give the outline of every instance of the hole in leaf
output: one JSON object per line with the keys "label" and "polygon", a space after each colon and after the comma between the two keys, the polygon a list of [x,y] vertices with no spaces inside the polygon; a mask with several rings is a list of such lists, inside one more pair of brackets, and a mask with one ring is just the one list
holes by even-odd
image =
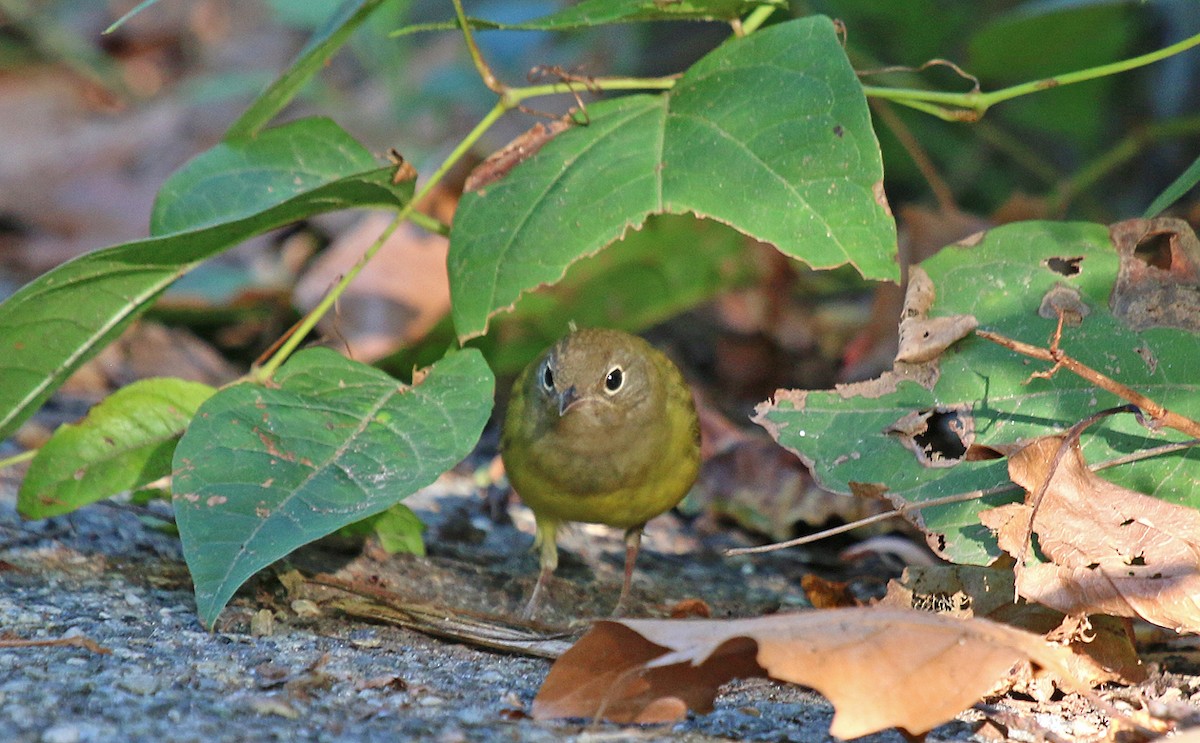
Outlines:
{"label": "hole in leaf", "polygon": [[931,460],[961,460],[966,454],[967,446],[962,437],[963,427],[958,410],[942,412],[932,411],[927,420],[927,431],[914,436],[914,440],[927,454]]}
{"label": "hole in leaf", "polygon": [[962,461],[966,457],[968,449],[974,442],[974,419],[968,407],[939,407],[911,412],[885,430],[887,434],[894,436],[915,454],[922,465],[929,467],[951,467]]}
{"label": "hole in leaf", "polygon": [[1176,236],[1175,232],[1151,232],[1144,236],[1135,247],[1134,256],[1148,265],[1166,271],[1170,271],[1172,263],[1172,243]]}
{"label": "hole in leaf", "polygon": [[1047,267],[1052,271],[1064,276],[1074,276],[1081,272],[1080,264],[1084,258],[1081,256],[1069,258],[1057,257],[1050,257],[1046,262]]}

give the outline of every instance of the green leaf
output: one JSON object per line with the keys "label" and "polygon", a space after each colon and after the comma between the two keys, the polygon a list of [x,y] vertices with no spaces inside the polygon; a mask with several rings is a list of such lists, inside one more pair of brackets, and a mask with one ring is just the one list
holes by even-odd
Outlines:
{"label": "green leaf", "polygon": [[328,61],[350,36],[385,0],[345,0],[322,28],[318,29],[284,73],[264,91],[255,100],[230,127],[225,136],[226,140],[255,135],[296,96],[312,77],[325,67]]}
{"label": "green leaf", "polygon": [[425,546],[422,536],[425,526],[420,519],[409,507],[402,503],[397,503],[384,511],[362,520],[351,523],[336,530],[335,536],[360,542],[368,536],[374,535],[383,549],[390,554],[405,553],[420,555],[425,555]]}
{"label": "green leaf", "polygon": [[[756,254],[747,248],[745,236],[719,223],[676,215],[651,216],[641,230],[632,231],[600,253],[574,263],[558,284],[524,295],[511,313],[495,318],[488,333],[472,341],[470,345],[481,350],[498,377],[516,373],[535,356],[567,332],[570,321],[582,327],[610,327],[636,333],[694,307],[724,291],[749,284],[756,276]],[[430,363],[455,342],[454,330],[448,319],[431,331],[416,347],[398,352],[379,365],[399,375]]]}
{"label": "green leaf", "polygon": [[301,351],[282,367],[270,387],[244,383],[225,389],[203,405],[176,450],[174,505],[186,560],[195,583],[198,612],[203,625],[210,626],[238,587],[256,572],[303,545],[391,507],[459,462],[474,447],[491,410],[493,378],[481,355],[473,349],[450,354],[433,366],[421,384],[408,388],[377,369],[348,360],[325,348]]}
{"label": "green leaf", "polygon": [[818,17],[779,24],[727,43],[695,64],[668,94],[629,96],[588,106],[589,125],[564,131],[501,180],[478,192],[464,195],[454,221],[448,262],[454,322],[461,340],[483,334],[492,315],[512,305],[523,291],[560,280],[570,263],[597,252],[654,213],[694,213],[726,224],[822,269],[852,263],[866,278],[896,278],[894,221],[882,200],[882,166],[865,99],[828,18]]}
{"label": "green leaf", "polygon": [[136,489],[170,474],[173,449],[198,407],[216,391],[211,386],[174,378],[157,378],[138,381],[115,392],[91,410],[80,423],[61,425],[34,458],[18,492],[18,511],[27,518],[40,519],[62,514],[121,492]]}
{"label": "green leaf", "polygon": [[[756,418],[786,447],[811,464],[823,487],[849,494],[852,482],[881,484],[893,504],[916,503],[1010,485],[1004,460],[965,461],[943,468],[922,466],[888,429],[908,414],[959,407],[958,423],[972,429],[977,444],[996,446],[1059,432],[1098,411],[1124,402],[1062,368],[1049,379],[1030,378],[1031,372],[1046,370],[1050,364],[1034,361],[972,334],[941,354],[936,384],[930,389],[911,381],[877,381],[842,387],[835,391],[778,393],[773,404],[763,403]],[[937,292],[930,317],[973,316],[983,328],[1045,349],[1057,322],[1038,313],[1047,292],[1077,292],[1088,312],[1081,325],[1064,327],[1061,348],[1073,358],[1139,391],[1176,412],[1194,418],[1200,415],[1200,382],[1195,373],[1198,346],[1195,335],[1170,327],[1133,331],[1110,313],[1109,302],[1118,272],[1118,259],[1105,226],[1081,223],[1028,222],[993,229],[975,247],[950,246],[923,264]],[[993,534],[979,523],[977,513],[988,506],[1019,501],[1023,494],[1015,488],[986,498],[926,508],[918,513],[926,529],[940,540],[942,554],[958,563],[985,564],[999,554]],[[1103,470],[1105,479],[1180,505],[1200,507],[1200,452],[1194,449]],[[1128,415],[1107,418],[1084,433],[1083,452],[1092,465],[1187,437],[1169,430],[1154,435]]]}
{"label": "green leaf", "polygon": [[[787,7],[786,0],[673,0],[666,2],[659,0],[583,0],[557,12],[526,22],[509,24],[468,17],[468,22],[472,28],[483,30],[561,31],[610,24],[646,21],[674,20],[728,21],[740,17],[761,6]],[[452,30],[458,28],[456,19],[444,22],[414,25],[400,29],[391,35],[396,36],[431,30]]]}
{"label": "green leaf", "polygon": [[415,513],[402,503],[393,506],[374,518],[373,531],[385,551],[390,554],[404,553],[424,555],[425,549],[421,534],[425,527]]}
{"label": "green leaf", "polygon": [[372,206],[400,207],[412,196],[412,182],[392,184],[393,167],[378,168],[367,150],[328,119],[305,119],[263,132],[258,138],[228,141],[197,157],[169,179],[160,193],[153,216],[154,237],[93,252],[58,267],[23,287],[0,306],[0,439],[8,435],[45,400],[77,368],[117,336],[175,280],[202,261],[254,235],[314,214],[345,208]]}
{"label": "green leaf", "polygon": [[1164,190],[1147,208],[1143,216],[1149,218],[1156,216],[1181,198],[1200,181],[1200,158],[1198,158]]}

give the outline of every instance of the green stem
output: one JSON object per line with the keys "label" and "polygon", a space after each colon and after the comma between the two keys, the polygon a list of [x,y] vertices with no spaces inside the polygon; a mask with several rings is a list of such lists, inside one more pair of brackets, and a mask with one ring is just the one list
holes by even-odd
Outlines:
{"label": "green stem", "polygon": [[503,97],[462,141],[408,203],[404,205],[378,238],[325,296],[320,303],[309,312],[288,338],[264,364],[252,373],[252,379],[261,382],[272,377],[279,367],[298,347],[321,319],[334,305],[347,288],[404,220],[412,217],[415,204],[420,202],[445,176],[448,171],[461,159],[496,120],[508,110]]}
{"label": "green stem", "polygon": [[754,9],[741,23],[742,35],[749,35],[758,29],[777,8],[777,6],[771,5],[763,5]]}
{"label": "green stem", "polygon": [[496,77],[484,59],[475,41],[471,27],[464,10],[461,0],[452,0],[461,30],[463,34],[469,53],[478,72],[485,85],[494,92],[503,95],[504,87]]}
{"label": "green stem", "polygon": [[447,157],[407,204],[403,206],[377,239],[296,327],[292,333],[261,367],[254,370],[250,376],[254,381],[261,382],[269,379],[304,340],[317,324],[332,308],[347,288],[406,218],[438,234],[448,234],[449,228],[432,218],[414,211],[415,204],[420,203],[499,118],[525,100],[534,97],[578,92],[581,88],[607,90],[652,89],[666,90],[675,86],[676,78],[618,78],[590,80],[586,84],[562,82],[518,88],[508,88],[496,79],[474,43],[459,0],[453,0],[475,65],[486,85],[500,96],[495,105]]}
{"label": "green stem", "polygon": [[595,90],[669,90],[676,84],[677,78],[672,76],[659,78],[598,78],[589,80],[586,86],[582,83],[566,83],[562,82],[519,88],[507,88],[506,95],[514,108],[516,103],[535,97],[579,92],[584,89]]}
{"label": "green stem", "polygon": [[1121,61],[1024,83],[988,93],[977,92],[957,93],[907,88],[891,88],[875,86],[862,86],[866,95],[896,102],[951,121],[976,121],[994,104],[1031,93],[1120,73],[1148,65],[1200,45],[1200,33],[1189,38],[1159,50]]}
{"label": "green stem", "polygon": [[443,236],[448,236],[450,232],[450,226],[433,217],[414,210],[409,216],[410,221],[429,232]]}
{"label": "green stem", "polygon": [[1065,210],[1071,201],[1079,194],[1087,191],[1118,168],[1137,157],[1148,145],[1160,140],[1193,135],[1200,131],[1200,116],[1190,116],[1155,124],[1132,132],[1115,145],[1106,148],[1101,155],[1077,171],[1072,177],[1061,184],[1055,193],[1048,197],[1047,205],[1051,213],[1058,213]]}
{"label": "green stem", "polygon": [[0,470],[8,468],[32,459],[37,455],[39,449],[32,449],[5,459],[0,460]]}

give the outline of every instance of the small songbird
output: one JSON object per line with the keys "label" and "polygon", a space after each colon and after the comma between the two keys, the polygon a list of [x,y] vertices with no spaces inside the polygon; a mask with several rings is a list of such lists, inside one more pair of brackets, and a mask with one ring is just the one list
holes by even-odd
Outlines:
{"label": "small songbird", "polygon": [[692,395],[678,368],[662,353],[640,338],[608,328],[573,330],[531,363],[517,378],[502,431],[501,450],[509,481],[536,517],[536,548],[540,548],[540,575],[523,615],[531,617],[558,561],[555,532],[566,521],[597,523],[625,529],[626,554],[623,586],[614,614],[621,612],[626,601],[645,523],[676,505],[684,497],[696,479],[700,464],[699,426]]}

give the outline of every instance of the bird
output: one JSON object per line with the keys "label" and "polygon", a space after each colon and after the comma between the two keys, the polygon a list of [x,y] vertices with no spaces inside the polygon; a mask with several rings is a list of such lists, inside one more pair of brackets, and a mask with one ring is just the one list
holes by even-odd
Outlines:
{"label": "bird", "polygon": [[510,484],[534,515],[536,523],[534,548],[539,554],[540,574],[522,616],[531,619],[558,563],[556,536],[564,522],[596,523],[624,529],[626,550],[623,585],[613,615],[623,613],[645,523],[677,505],[695,482],[700,466],[700,429],[692,393],[679,369],[668,357],[641,338],[622,331],[600,328],[573,329],[529,364],[516,379],[501,432],[501,455]]}

